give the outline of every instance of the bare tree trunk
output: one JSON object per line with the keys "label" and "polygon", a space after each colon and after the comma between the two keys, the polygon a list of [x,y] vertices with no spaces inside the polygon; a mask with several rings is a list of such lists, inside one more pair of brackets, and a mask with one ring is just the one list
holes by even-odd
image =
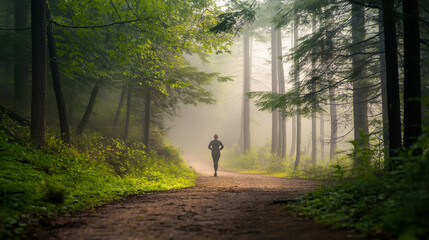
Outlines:
{"label": "bare tree trunk", "polygon": [[121,93],[120,98],[116,112],[114,122],[114,127],[117,128],[121,111],[126,94],[127,90],[127,85],[123,85]]}
{"label": "bare tree trunk", "polygon": [[[1,77],[0,99],[3,104],[7,106],[13,104],[13,100],[14,95],[13,90],[10,89],[10,82],[13,82],[13,68],[14,62],[10,59],[6,59],[9,61],[4,61],[4,74],[2,78]],[[14,28],[14,22],[13,17],[14,13],[12,11],[8,11],[5,15],[4,21],[5,25],[4,23],[5,28]],[[9,9],[13,9],[13,5],[12,2],[9,2],[5,7]],[[6,52],[7,55],[12,56],[13,52],[10,50]],[[6,40],[9,42],[13,42],[14,45],[14,43],[13,39],[9,36],[10,37]],[[13,44],[7,44],[8,48],[13,48]]]}
{"label": "bare tree trunk", "polygon": [[143,142],[147,149],[149,146],[149,140],[150,122],[150,118],[151,100],[151,93],[149,87],[148,87],[146,91],[145,102],[145,119],[143,129],[144,129],[143,134]]}
{"label": "bare tree trunk", "polygon": [[92,114],[93,108],[95,104],[96,98],[97,97],[100,86],[100,84],[98,81],[94,86],[92,90],[89,102],[86,109],[83,117],[79,124],[79,125],[76,132],[79,135],[81,135],[86,127],[89,120],[90,115]]}
{"label": "bare tree trunk", "polygon": [[[300,162],[301,150],[301,109],[300,105],[297,106],[296,125],[296,160],[295,158],[294,172],[298,167]],[[299,74],[300,72],[299,67],[299,63],[295,58],[294,63],[294,81],[296,85],[297,83],[298,90],[299,92],[300,86],[300,78]],[[298,20],[295,16],[294,23],[293,45],[294,48],[298,47]]]}
{"label": "bare tree trunk", "polygon": [[250,139],[250,102],[248,98],[245,94],[250,91],[250,37],[248,32],[243,33],[244,41],[243,45],[244,49],[243,48],[244,55],[244,84],[243,103],[244,101],[243,108],[243,133],[244,149],[244,153],[246,153],[251,148]]}
{"label": "bare tree trunk", "polygon": [[295,163],[294,168],[294,172],[298,167],[300,162],[301,150],[301,120],[300,109],[301,108],[297,107],[297,129],[297,146]]}
{"label": "bare tree trunk", "polygon": [[[281,30],[278,30],[276,36],[277,34],[277,39],[276,41],[277,45],[276,49],[277,53],[277,58],[278,70],[277,68],[278,73],[279,91],[280,94],[285,94],[285,83],[284,70],[282,56],[283,56],[282,51],[282,45]],[[279,145],[278,152],[280,157],[285,158],[286,156],[286,145],[287,141],[286,136],[286,120],[283,116],[279,115]]]}
{"label": "bare tree trunk", "polygon": [[317,136],[316,119],[316,115],[313,111],[312,116],[312,141],[311,139],[312,145],[312,154],[311,152],[312,158],[312,164],[315,165],[317,164]]}
{"label": "bare tree trunk", "polygon": [[46,23],[45,0],[31,0],[31,23],[32,31],[31,29],[32,43],[32,90],[31,113],[31,130],[30,136],[32,141],[38,146],[43,146],[47,143],[45,142],[46,128],[46,109],[47,87],[47,67],[46,44]]}
{"label": "bare tree trunk", "polygon": [[[386,80],[387,82],[386,75],[386,64],[385,47],[384,42],[385,40],[383,30],[384,32],[383,25],[383,11],[379,9],[379,35],[380,33],[379,41],[380,63],[380,76],[381,84],[382,106],[382,118],[383,136],[384,150],[387,151],[388,147],[388,137],[389,139],[388,130],[389,132],[388,127],[389,123],[388,118],[387,95]],[[385,159],[387,160],[386,156]]]}
{"label": "bare tree trunk", "polygon": [[[312,158],[312,164],[315,165],[317,164],[317,137],[316,116],[316,99],[314,99],[312,105],[312,111],[311,115],[312,123],[312,141],[311,139],[312,147],[312,154],[311,152]],[[315,71],[316,63],[316,57],[315,54],[312,58],[311,69],[312,67],[312,73],[311,71],[312,77],[312,81],[311,85],[312,89],[311,89],[313,94],[316,94],[317,87],[316,78],[316,69]],[[315,18],[313,18],[312,21],[312,30],[313,34],[315,32],[316,24]],[[316,98],[316,96],[313,97]]]}
{"label": "bare tree trunk", "polygon": [[28,54],[28,49],[30,48],[28,40],[28,32],[26,31],[18,30],[20,29],[27,28],[29,23],[29,19],[30,1],[20,0],[15,0],[15,29],[18,29],[15,32],[14,49],[14,67],[13,65],[14,73],[14,107],[19,113],[23,114],[27,113],[29,107],[30,95],[30,83],[29,72],[30,74],[29,62],[27,58]]}
{"label": "bare tree trunk", "polygon": [[131,80],[128,84],[127,101],[126,115],[125,124],[124,135],[124,139],[127,140],[129,136],[130,117],[131,113],[131,108],[132,90],[132,85]]}
{"label": "bare tree trunk", "polygon": [[395,13],[393,1],[387,0],[382,0],[382,5],[383,13],[385,49],[386,71],[387,106],[388,114],[388,120],[389,124],[388,131],[389,139],[388,137],[389,151],[389,160],[387,166],[388,171],[394,169],[397,164],[392,162],[393,158],[399,155],[402,146],[401,139],[401,118],[400,107],[398,71],[397,50],[397,46],[395,20]]}
{"label": "bare tree trunk", "polygon": [[[418,0],[407,0],[403,2],[403,19],[404,41],[404,147],[408,148],[415,143],[422,132],[421,109],[421,90],[420,55],[420,42],[419,19],[419,5]],[[413,153],[415,155],[422,153],[418,150]]]}
{"label": "bare tree trunk", "polygon": [[[63,94],[61,85],[59,69],[57,59],[56,49],[56,45],[54,36],[52,23],[48,23],[47,34],[49,53],[49,59],[52,77],[53,84],[56,100],[59,117],[61,136],[62,141],[63,141],[69,145],[71,144],[70,139],[70,133],[67,112]],[[47,19],[51,19],[50,10],[48,5],[46,3],[46,15]]]}
{"label": "bare tree trunk", "polygon": [[324,159],[325,157],[325,144],[324,127],[324,113],[320,113],[320,137],[321,155],[321,159]]}
{"label": "bare tree trunk", "polygon": [[296,146],[296,124],[297,126],[296,120],[296,116],[292,116],[292,120],[291,137],[291,149],[289,155],[291,157],[295,154]]}
{"label": "bare tree trunk", "polygon": [[332,87],[329,88],[330,108],[331,125],[330,144],[330,160],[334,160],[335,158],[335,153],[337,146],[337,114],[335,97],[336,97],[335,89]]}
{"label": "bare tree trunk", "polygon": [[[368,113],[368,105],[367,101],[369,89],[366,89],[366,84],[364,71],[365,59],[362,54],[364,50],[361,44],[365,37],[365,10],[363,6],[352,2],[352,40],[353,44],[352,51],[352,73],[351,77],[353,88],[353,105],[354,127],[354,138],[358,145],[357,146],[361,149],[369,148],[368,143],[365,139],[361,137],[361,132],[366,135],[369,135],[367,111]],[[360,157],[356,155],[354,159],[356,165],[360,164]]]}
{"label": "bare tree trunk", "polygon": [[[276,32],[277,32],[274,25],[272,25],[271,28],[271,70],[272,88],[272,92],[274,93],[278,93],[278,78],[277,80],[278,75],[277,62],[278,61],[277,56],[278,52],[277,51],[277,36]],[[272,111],[272,142],[271,153],[278,153],[278,148],[279,148],[278,144],[279,122],[278,117],[279,115],[277,110]]]}

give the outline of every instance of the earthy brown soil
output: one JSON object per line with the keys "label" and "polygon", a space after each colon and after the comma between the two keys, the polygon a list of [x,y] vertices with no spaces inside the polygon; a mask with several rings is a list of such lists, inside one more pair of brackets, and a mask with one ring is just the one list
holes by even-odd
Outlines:
{"label": "earthy brown soil", "polygon": [[343,232],[331,230],[327,227],[315,224],[306,220],[295,218],[282,209],[284,200],[292,200],[306,192],[314,189],[316,182],[307,180],[288,179],[257,175],[220,171],[217,178],[212,176],[211,169],[193,164],[200,173],[196,187],[192,188],[152,193],[116,201],[97,208],[91,212],[78,213],[71,216],[61,217],[55,220],[52,225],[35,232],[35,238],[42,239],[176,239],[347,239],[347,235]]}

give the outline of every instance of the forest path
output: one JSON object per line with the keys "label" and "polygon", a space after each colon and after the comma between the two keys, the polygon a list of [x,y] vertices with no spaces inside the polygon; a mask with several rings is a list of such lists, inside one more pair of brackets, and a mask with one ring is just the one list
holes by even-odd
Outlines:
{"label": "forest path", "polygon": [[219,171],[219,177],[213,177],[211,166],[203,163],[199,157],[187,157],[188,162],[199,172],[199,176],[196,187],[192,188],[151,193],[146,194],[115,201],[97,208],[92,212],[77,213],[71,216],[57,218],[52,226],[46,228],[36,234],[39,239],[166,239],[334,239],[347,239],[346,234],[317,224],[290,216],[286,211],[281,209],[282,204],[274,204],[275,201],[293,199],[306,192],[314,189],[316,182],[307,180],[287,179],[268,176]]}

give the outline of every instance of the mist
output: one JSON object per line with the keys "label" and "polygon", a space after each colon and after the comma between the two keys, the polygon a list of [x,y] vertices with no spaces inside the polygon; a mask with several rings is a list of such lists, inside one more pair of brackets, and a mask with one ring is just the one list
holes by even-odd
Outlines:
{"label": "mist", "polygon": [[[243,62],[242,39],[237,37],[230,54],[210,55],[209,62],[205,63],[195,56],[187,56],[188,60],[202,71],[211,72],[218,72],[223,76],[233,77],[233,81],[224,83],[214,81],[206,88],[213,93],[213,98],[217,100],[214,105],[201,104],[197,106],[187,105],[181,105],[179,115],[169,121],[170,128],[167,134],[167,138],[187,155],[209,156],[207,146],[215,133],[219,134],[219,139],[224,143],[226,151],[236,152],[239,144],[242,131],[243,75]],[[270,42],[261,42],[254,38],[251,41],[251,91],[271,91],[271,69]],[[271,143],[271,133],[272,129],[271,112],[260,111],[251,99],[250,115],[251,143],[252,150]],[[304,155],[311,155],[311,119],[302,117],[302,151]],[[349,124],[344,124],[338,128],[338,136],[343,136],[338,143],[339,151],[344,151],[350,149],[352,136]],[[291,119],[287,119],[286,123],[287,141],[287,154],[289,154],[292,136],[292,126]],[[291,47],[290,33],[285,31],[283,41],[283,54],[289,53]],[[291,78],[289,74],[291,64],[284,62],[285,70],[286,91],[292,87]],[[329,115],[325,113],[325,144],[327,149],[329,142]],[[322,142],[318,132],[318,145]],[[319,121],[317,124],[319,129]]]}

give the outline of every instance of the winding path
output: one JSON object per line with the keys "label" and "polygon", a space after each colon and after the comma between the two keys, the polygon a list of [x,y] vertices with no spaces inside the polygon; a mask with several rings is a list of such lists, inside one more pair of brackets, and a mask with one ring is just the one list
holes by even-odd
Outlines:
{"label": "winding path", "polygon": [[97,208],[92,212],[80,213],[70,216],[56,219],[52,226],[47,227],[36,234],[39,239],[152,239],[318,239],[347,239],[347,235],[343,232],[335,231],[323,226],[290,216],[287,212],[281,209],[282,205],[276,202],[293,199],[314,188],[315,181],[278,178],[276,177],[220,171],[217,178],[213,177],[210,167],[198,164],[198,158],[193,158],[193,165],[200,174],[196,187],[192,188],[151,193],[116,201]]}

